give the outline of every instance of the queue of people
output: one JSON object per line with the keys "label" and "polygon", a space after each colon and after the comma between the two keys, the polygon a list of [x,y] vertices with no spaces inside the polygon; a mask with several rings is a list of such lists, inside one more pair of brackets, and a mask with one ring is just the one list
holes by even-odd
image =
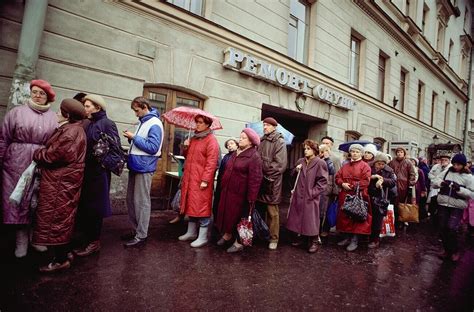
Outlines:
{"label": "queue of people", "polygon": [[[238,139],[228,139],[224,145],[229,152],[220,160],[220,148],[211,126],[215,121],[204,113],[193,116],[196,126],[193,136],[184,141],[185,162],[181,179],[178,223],[184,215],[188,221],[186,232],[178,237],[178,241],[190,241],[190,247],[199,248],[209,244],[209,227],[213,229],[215,242],[229,253],[241,252],[245,247],[238,230],[239,222],[256,212],[262,216],[268,227],[268,250],[277,250],[280,239],[280,204],[282,200],[283,174],[291,166],[294,182],[286,225],[292,236],[292,246],[304,246],[309,253],[316,253],[332,229],[327,220],[328,207],[336,201],[338,208],[335,229],[341,236],[337,246],[344,246],[348,252],[356,251],[363,237],[369,238],[368,248],[380,247],[380,234],[388,203],[394,203],[396,215],[400,205],[409,202],[419,205],[420,215],[430,216],[439,228],[444,250],[440,257],[457,261],[460,253],[456,235],[466,210],[474,196],[474,183],[465,155],[457,154],[451,159],[449,154],[438,155],[438,163],[429,168],[425,159],[410,159],[403,148],[396,148],[396,157],[392,160],[373,145],[350,144],[347,158],[343,163],[333,150],[334,140],[326,135],[319,143],[309,139],[303,142],[303,157],[288,165],[287,147],[282,134],[277,130],[278,121],[270,116],[262,120],[264,134],[260,137],[252,128],[243,128]],[[31,99],[7,113],[2,124],[0,143],[0,161],[2,172],[2,202],[3,222],[12,226],[16,233],[15,257],[26,257],[29,243],[40,252],[51,248],[55,256],[39,271],[52,272],[69,268],[75,257],[85,257],[100,251],[103,219],[111,215],[110,190],[112,172],[97,156],[97,148],[105,136],[120,145],[120,137],[115,123],[107,117],[107,102],[99,95],[79,93],[74,99],[63,99],[56,114],[49,109],[56,96],[50,84],[43,80],[33,80],[30,85]],[[122,236],[124,247],[142,246],[147,240],[151,209],[150,193],[152,180],[163,145],[163,126],[158,113],[144,97],[135,97],[130,106],[139,121],[134,132],[127,130],[121,134],[130,144],[127,161],[128,173],[127,202],[130,230]],[[29,165],[36,166],[35,181],[26,191],[20,204],[13,204],[9,199]],[[355,218],[346,208],[354,197],[360,198],[364,212],[364,219]],[[218,176],[215,191],[213,182],[218,169]]]}

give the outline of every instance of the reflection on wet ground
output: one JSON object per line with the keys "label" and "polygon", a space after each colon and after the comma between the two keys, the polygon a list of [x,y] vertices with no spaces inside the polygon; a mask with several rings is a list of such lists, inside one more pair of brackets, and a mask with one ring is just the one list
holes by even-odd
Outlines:
{"label": "reflection on wet ground", "polygon": [[[154,212],[148,240],[143,248],[123,249],[119,237],[127,228],[127,216],[113,216],[105,221],[101,252],[84,259],[76,259],[71,269],[66,272],[52,275],[37,274],[37,263],[45,260],[45,256],[34,253],[19,261],[5,255],[6,262],[2,269],[0,311],[83,311],[228,310],[280,311],[285,310],[350,311],[426,311],[473,310],[474,286],[474,250],[465,242],[466,250],[459,264],[444,263],[435,256],[440,250],[440,244],[429,223],[410,225],[406,232],[399,233],[397,238],[384,240],[377,250],[369,250],[366,243],[361,243],[359,249],[351,253],[336,245],[337,235],[331,235],[317,254],[310,255],[305,250],[290,246],[287,233],[282,229],[282,238],[278,251],[270,252],[262,241],[238,254],[227,254],[224,249],[212,245],[199,249],[193,249],[186,243],[177,241],[177,237],[185,231],[185,224],[168,225],[167,221],[173,217],[169,212]],[[2,255],[12,252],[3,248]]]}

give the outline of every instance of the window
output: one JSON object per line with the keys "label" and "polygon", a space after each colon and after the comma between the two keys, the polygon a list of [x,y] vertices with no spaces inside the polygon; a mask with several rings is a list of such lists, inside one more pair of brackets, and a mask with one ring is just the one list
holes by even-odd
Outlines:
{"label": "window", "polygon": [[359,85],[359,76],[360,58],[360,54],[361,40],[352,35],[351,37],[350,50],[350,79],[349,83],[354,87],[358,87]]}
{"label": "window", "polygon": [[445,107],[444,125],[444,132],[448,132],[449,130],[449,124],[450,112],[449,114],[450,107],[450,103],[447,101],[446,100]]}
{"label": "window", "polygon": [[442,53],[443,53],[444,45],[445,30],[445,26],[443,22],[439,21],[438,20],[438,24],[437,43],[437,50]]}
{"label": "window", "polygon": [[419,81],[418,85],[417,100],[417,119],[420,120],[422,119],[423,109],[424,103],[425,89],[425,85],[423,82]]}
{"label": "window", "polygon": [[362,134],[356,131],[348,130],[345,133],[345,141],[347,142],[356,141],[354,140],[359,140]]}
{"label": "window", "polygon": [[452,52],[454,44],[454,43],[451,39],[449,43],[448,59],[448,64],[450,64],[451,60]]}
{"label": "window", "polygon": [[400,84],[399,103],[399,110],[403,112],[404,111],[405,103],[405,98],[406,92],[408,88],[407,84],[408,82],[408,71],[403,68],[402,67],[400,74]]}
{"label": "window", "polygon": [[434,125],[436,109],[438,98],[438,96],[436,92],[434,92],[432,93],[431,108],[431,117],[430,124],[433,128]]}
{"label": "window", "polygon": [[[176,155],[182,155],[182,144],[189,134],[189,131],[181,128],[178,128],[163,121],[164,130],[162,152],[161,157],[158,163],[158,167],[153,177],[152,195],[160,197],[166,195],[166,185],[165,172],[169,171],[178,172],[178,164],[167,154],[172,153]],[[203,108],[203,100],[194,95],[176,90],[165,88],[164,87],[145,87],[144,91],[144,95],[150,102],[151,106],[155,108],[159,111],[160,115],[165,112],[180,106],[186,106]]]}
{"label": "window", "polygon": [[386,151],[385,150],[385,146],[386,140],[383,138],[379,137],[375,137],[373,140],[374,143],[380,147],[379,150],[382,152]]}
{"label": "window", "polygon": [[429,10],[429,8],[425,2],[423,6],[422,21],[422,33],[424,34],[426,30],[428,16]]}
{"label": "window", "polygon": [[386,76],[387,74],[386,69],[387,61],[388,57],[381,51],[379,53],[378,72],[379,70],[378,76],[377,95],[377,99],[383,102],[384,100],[386,80]]}
{"label": "window", "polygon": [[184,9],[192,13],[202,16],[203,10],[203,0],[166,0],[167,2]]}
{"label": "window", "polygon": [[307,55],[307,45],[309,13],[309,6],[300,1],[296,0],[291,0],[290,5],[290,14],[288,34],[288,56],[294,59],[299,62],[304,63],[306,62]]}

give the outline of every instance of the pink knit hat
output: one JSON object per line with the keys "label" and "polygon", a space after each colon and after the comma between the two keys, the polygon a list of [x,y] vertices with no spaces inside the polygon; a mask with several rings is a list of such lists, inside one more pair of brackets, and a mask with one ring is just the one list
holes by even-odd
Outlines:
{"label": "pink knit hat", "polygon": [[260,143],[260,139],[259,135],[252,129],[250,128],[246,128],[242,130],[248,137],[250,141],[254,146],[258,146]]}
{"label": "pink knit hat", "polygon": [[39,79],[35,80],[32,80],[30,83],[30,91],[34,85],[42,89],[47,95],[48,102],[54,102],[55,98],[55,94],[56,95],[50,84],[46,81],[44,80]]}

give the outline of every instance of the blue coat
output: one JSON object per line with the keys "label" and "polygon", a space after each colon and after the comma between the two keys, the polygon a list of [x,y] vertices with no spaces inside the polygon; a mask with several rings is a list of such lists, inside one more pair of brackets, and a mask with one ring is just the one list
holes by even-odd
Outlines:
{"label": "blue coat", "polygon": [[98,212],[101,216],[106,217],[112,214],[109,195],[110,191],[111,172],[102,167],[92,154],[94,144],[99,140],[101,131],[120,141],[116,124],[108,118],[105,111],[100,111],[92,114],[91,120],[90,124],[86,127],[87,144],[86,163],[84,175],[84,179],[79,206],[79,214],[90,212]]}

